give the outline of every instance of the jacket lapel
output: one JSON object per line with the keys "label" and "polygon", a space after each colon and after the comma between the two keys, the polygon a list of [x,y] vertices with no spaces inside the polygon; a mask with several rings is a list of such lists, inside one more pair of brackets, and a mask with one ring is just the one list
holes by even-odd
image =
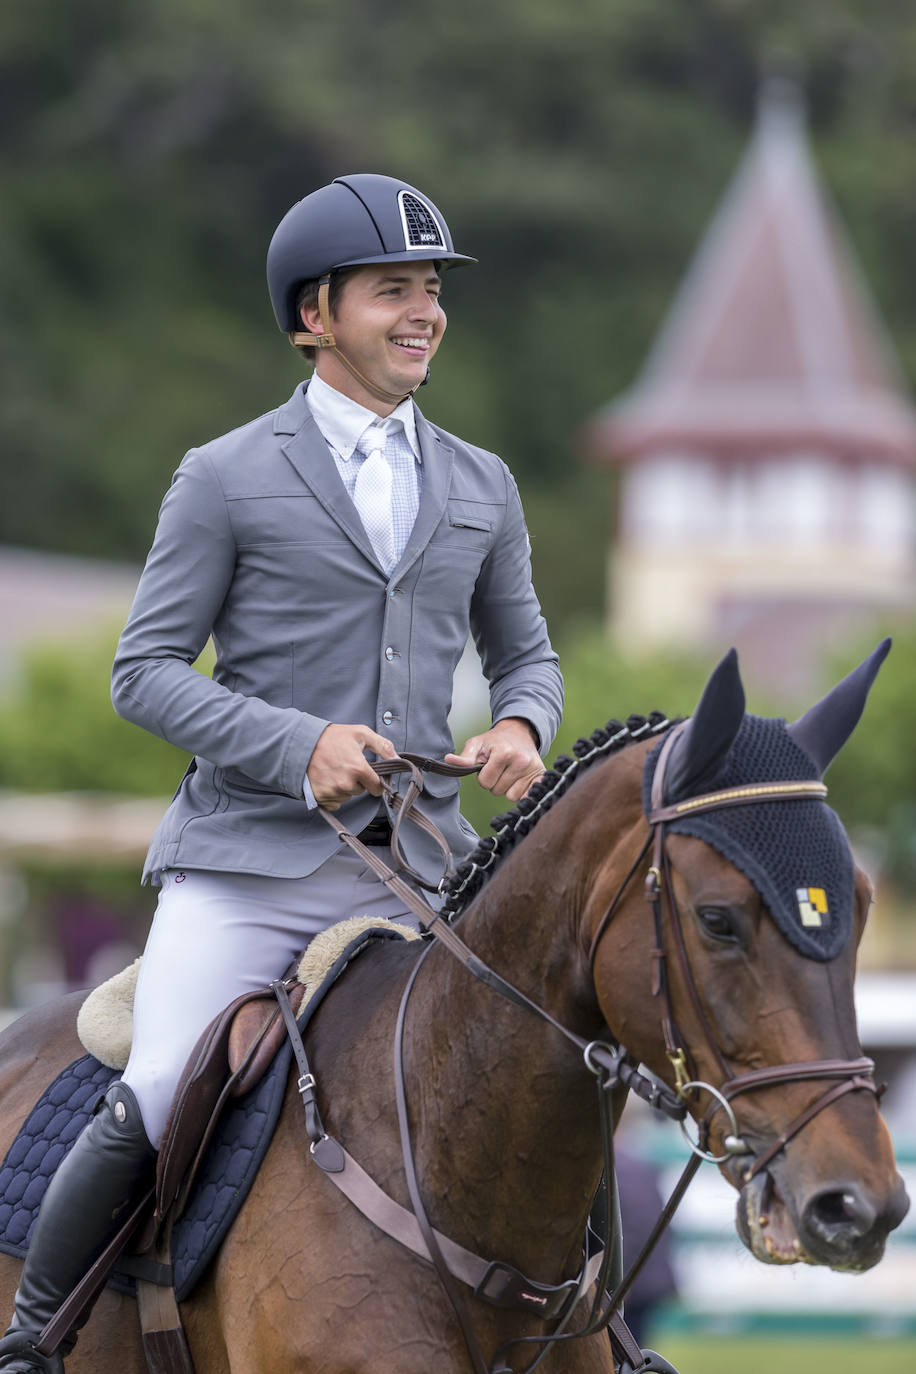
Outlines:
{"label": "jacket lapel", "polygon": [[[383,571],[353,504],[343,484],[327,445],[305,400],[306,385],[302,385],[275,414],[274,433],[290,436],[281,446],[291,464],[326,510],[369,561]],[[445,444],[420,412],[416,410],[417,431],[423,464],[421,497],[417,517],[403,554],[391,575],[392,582],[400,577],[422,553],[446,510],[455,451]]]}
{"label": "jacket lapel", "polygon": [[351,541],[373,565],[383,571],[353,504],[344,486],[327,445],[305,400],[305,387],[300,387],[287,404],[277,410],[274,425],[275,433],[291,435],[281,447],[291,464],[325,509],[343,530]]}

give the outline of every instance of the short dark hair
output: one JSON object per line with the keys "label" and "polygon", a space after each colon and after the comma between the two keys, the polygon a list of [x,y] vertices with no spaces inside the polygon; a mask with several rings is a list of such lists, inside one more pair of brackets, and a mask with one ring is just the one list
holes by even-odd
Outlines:
{"label": "short dark hair", "polygon": [[[306,306],[310,309],[316,309],[318,305],[319,279],[308,279],[301,283],[296,293],[295,314],[298,329],[301,323],[301,307]],[[343,267],[332,272],[329,285],[329,308],[332,312],[342,289],[348,279],[357,271],[357,267]],[[314,368],[319,349],[312,346],[296,345],[297,349]]]}

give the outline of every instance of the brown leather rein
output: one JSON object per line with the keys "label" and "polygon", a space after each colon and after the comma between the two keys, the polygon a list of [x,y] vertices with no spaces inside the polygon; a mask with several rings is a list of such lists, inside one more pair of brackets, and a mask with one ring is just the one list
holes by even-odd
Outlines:
{"label": "brown leather rein", "polygon": [[[503,1361],[504,1351],[513,1344],[532,1344],[543,1347],[523,1373],[530,1374],[553,1344],[608,1329],[617,1369],[649,1374],[677,1374],[659,1354],[641,1352],[618,1309],[651,1248],[649,1244],[623,1281],[606,1297],[613,1255],[610,1210],[605,1244],[597,1253],[585,1256],[579,1276],[556,1285],[537,1283],[503,1261],[484,1261],[455,1245],[431,1226],[420,1191],[410,1138],[403,1057],[405,1015],[411,991],[433,944],[429,944],[414,967],[402,997],[395,1039],[395,1086],[405,1174],[413,1212],[401,1208],[379,1190],[337,1142],[328,1137],[321,1127],[314,1096],[315,1084],[282,982],[273,984],[300,1069],[299,1084],[312,1137],[311,1155],[340,1189],[384,1231],[433,1263],[458,1320],[475,1374],[513,1374]],[[596,1080],[606,1177],[613,1178],[613,1090],[619,1086],[635,1092],[652,1106],[680,1122],[687,1108],[666,1086],[641,1074],[622,1047],[584,1039],[563,1025],[473,954],[454,930],[412,887],[329,811],[319,808],[325,820],[417,917],[424,932],[435,936],[473,975],[497,993],[548,1022],[582,1053],[585,1064]],[[459,766],[408,753],[372,764],[382,780],[383,793],[395,813],[391,841],[393,863],[429,892],[442,887],[425,882],[407,862],[399,843],[402,822],[409,818],[434,839],[443,854],[446,877],[452,873],[452,855],[440,831],[414,805],[423,788],[422,771],[461,777],[479,771],[479,766]],[[491,1304],[558,1321],[552,1333],[545,1337],[520,1337],[501,1346],[488,1365],[481,1351],[455,1278],[472,1287],[474,1294]],[[667,1205],[651,1242],[670,1220],[699,1161],[692,1160]],[[571,1332],[563,1332],[581,1298],[594,1286],[594,1298],[584,1327]],[[404,771],[411,777],[403,799],[385,780]]]}
{"label": "brown leather rein", "polygon": [[[561,1321],[551,1336],[521,1338],[499,1348],[490,1366],[484,1360],[452,1275],[472,1284],[449,1253],[455,1247],[431,1227],[420,1193],[409,1136],[402,1051],[407,1001],[430,945],[414,967],[402,999],[396,1036],[395,1075],[404,1162],[413,1215],[391,1204],[403,1216],[382,1227],[434,1263],[458,1319],[475,1374],[512,1374],[499,1358],[508,1345],[533,1343],[544,1347],[525,1372],[532,1370],[552,1345],[608,1327],[617,1363],[643,1374],[672,1368],[656,1354],[644,1361],[617,1309],[674,1213],[701,1159],[721,1164],[731,1156],[753,1153],[739,1135],[731,1101],[748,1092],[782,1084],[839,1079],[796,1117],[744,1172],[745,1183],[761,1172],[816,1115],[848,1092],[866,1090],[878,1095],[871,1059],[814,1061],[780,1065],[733,1077],[704,1011],[689,962],[665,848],[665,824],[683,814],[781,800],[823,800],[827,789],[819,782],[765,783],[718,791],[665,806],[663,802],[667,765],[684,721],[665,736],[653,780],[648,837],[597,928],[589,951],[592,967],[602,939],[651,846],[653,855],[644,886],[655,919],[653,994],[663,1000],[662,1029],[667,1055],[675,1075],[675,1092],[638,1072],[623,1047],[582,1040],[475,956],[449,924],[421,897],[413,883],[435,892],[442,886],[428,883],[407,863],[400,842],[401,823],[408,818],[434,839],[443,854],[446,877],[453,873],[452,856],[442,834],[414,805],[423,788],[422,771],[460,777],[478,770],[410,754],[373,764],[394,814],[391,843],[395,872],[332,813],[319,807],[322,816],[417,917],[424,932],[435,936],[473,975],[504,997],[543,1018],[580,1049],[598,1084],[606,1172],[613,1167],[611,1091],[619,1085],[630,1089],[683,1125],[688,1102],[703,1090],[713,1099],[700,1123],[698,1140],[687,1139],[693,1155],[636,1261],[606,1301],[604,1295],[610,1269],[610,1237],[600,1264],[585,1264],[578,1279],[548,1291],[565,1291],[566,1301],[549,1305]],[[718,1087],[689,1077],[690,1052],[674,1019],[669,991],[662,905],[667,907],[676,956],[693,1010],[723,1078]],[[474,1292],[490,1302],[533,1312],[548,1288],[533,1284],[510,1266],[493,1262]],[[308,1118],[318,1121],[313,1078],[281,983],[274,985],[301,1068],[300,1087]],[[312,1154],[340,1188],[353,1160],[321,1130]],[[727,1112],[731,1126],[722,1155],[712,1155],[706,1148],[712,1120],[721,1109]],[[584,1328],[567,1333],[562,1330],[591,1281],[597,1292]],[[402,798],[386,780],[403,771],[411,774],[407,790]],[[322,1156],[333,1156],[338,1168],[323,1162]],[[361,1196],[368,1209],[369,1191]],[[475,1266],[487,1264],[470,1256]]]}

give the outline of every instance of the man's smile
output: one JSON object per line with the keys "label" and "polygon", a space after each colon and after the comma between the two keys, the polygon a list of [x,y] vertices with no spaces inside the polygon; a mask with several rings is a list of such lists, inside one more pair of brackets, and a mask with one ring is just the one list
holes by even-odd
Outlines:
{"label": "man's smile", "polygon": [[393,336],[390,341],[396,346],[406,350],[423,352],[424,353],[429,351],[431,341],[429,337],[413,336]]}

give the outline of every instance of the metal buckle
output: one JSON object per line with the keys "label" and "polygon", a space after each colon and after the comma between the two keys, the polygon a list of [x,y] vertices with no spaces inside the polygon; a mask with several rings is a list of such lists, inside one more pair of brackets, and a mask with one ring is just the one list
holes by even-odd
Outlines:
{"label": "metal buckle", "polygon": [[679,1097],[684,1098],[688,1089],[691,1085],[688,1077],[686,1055],[682,1047],[675,1051],[667,1051],[666,1055],[675,1073],[675,1089]]}

